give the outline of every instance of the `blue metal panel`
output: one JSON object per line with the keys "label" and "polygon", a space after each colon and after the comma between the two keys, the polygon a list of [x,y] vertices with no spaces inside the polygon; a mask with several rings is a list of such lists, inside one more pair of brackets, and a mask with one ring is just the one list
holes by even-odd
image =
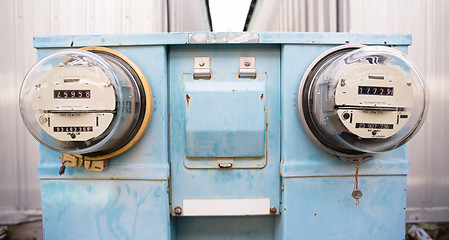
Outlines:
{"label": "blue metal panel", "polygon": [[282,216],[277,238],[282,239],[371,239],[405,239],[406,189],[406,176],[371,176],[359,178],[359,186],[365,195],[360,199],[360,203],[357,207],[351,195],[354,182],[354,177],[323,177],[301,178],[285,178],[283,182],[284,186],[283,197]]}
{"label": "blue metal panel", "polygon": [[[61,165],[60,154],[41,146],[38,173],[41,181],[44,237],[47,239],[148,239],[149,235],[153,239],[169,239],[170,233],[168,185],[169,168],[168,159],[168,129],[167,64],[166,46],[148,46],[146,47],[116,47],[115,50],[125,55],[138,65],[149,81],[152,89],[153,99],[153,112],[150,126],[140,141],[128,151],[118,156],[108,160],[108,168],[101,172],[88,171],[82,167],[78,168],[68,167],[63,175],[59,176],[58,172]],[[37,57],[41,58],[59,49],[39,49]]]}
{"label": "blue metal panel", "polygon": [[[50,239],[77,239],[84,238],[107,239],[310,239],[400,239],[404,238],[406,176],[408,169],[405,146],[390,152],[377,154],[372,161],[360,165],[359,186],[364,195],[357,207],[351,194],[354,182],[355,165],[344,163],[315,146],[308,138],[299,119],[297,102],[299,85],[305,71],[315,58],[335,45],[351,43],[393,45],[406,53],[410,35],[370,35],[339,33],[252,33],[246,34],[176,33],[165,34],[37,37],[35,43],[40,58],[62,47],[99,45],[112,47],[130,58],[144,71],[152,86],[154,107],[153,118],[146,133],[139,143],[127,152],[110,160],[108,168],[103,172],[92,172],[79,168],[68,167],[64,176],[58,176],[60,154],[41,147],[39,170],[41,180],[45,238]],[[183,199],[219,199],[269,198],[272,206],[276,207],[279,216],[233,217],[170,217],[170,208],[183,207]],[[192,80],[193,58],[206,56],[211,58],[211,80]],[[257,80],[238,79],[239,57],[256,57]],[[217,169],[220,162],[234,162],[232,169]],[[167,193],[170,172],[171,204]],[[167,135],[170,126],[170,139]],[[281,196],[281,179],[283,187]]]}
{"label": "blue metal panel", "polygon": [[214,74],[210,80],[194,80],[191,74],[184,74],[185,94],[188,99],[185,103],[186,150],[188,157],[261,157],[265,156],[265,129],[266,125],[265,112],[265,105],[264,92],[266,96],[266,74],[259,74],[256,79],[244,78],[239,78],[237,73],[233,74],[228,74]]}
{"label": "blue metal panel", "polygon": [[[280,150],[279,145],[280,122],[279,115],[280,54],[278,46],[257,46],[217,45],[215,46],[173,46],[170,50],[170,107],[171,121],[170,125],[171,143],[171,159],[172,209],[178,206],[182,207],[184,199],[217,199],[269,198],[272,206],[279,207],[280,184],[279,165]],[[185,115],[187,106],[186,91],[191,92],[193,86],[184,81],[183,74],[192,73],[193,69],[193,61],[196,56],[208,56],[211,60],[212,83],[217,80],[221,81],[230,80],[229,85],[223,90],[228,89],[228,97],[232,97],[232,90],[241,91],[244,83],[253,85],[247,89],[256,93],[246,96],[255,98],[249,101],[239,103],[248,106],[234,109],[229,108],[221,109],[225,115],[232,115],[248,108],[254,108],[259,111],[263,100],[259,94],[264,89],[261,85],[266,75],[266,94],[262,98],[267,98],[265,105],[266,122],[262,123],[262,129],[266,130],[266,152],[262,160],[267,163],[261,165],[257,158],[253,160],[237,158],[221,158],[219,152],[212,152],[217,157],[193,160],[186,157],[186,149]],[[238,78],[240,57],[256,57],[256,70],[261,77],[256,80],[244,80]],[[218,161],[231,161],[237,166],[242,163],[250,165],[249,161],[262,168],[258,169],[218,169]],[[208,168],[212,166],[217,169],[191,169],[183,162],[206,161],[200,168]],[[238,120],[226,122],[226,129],[240,129]],[[208,119],[200,116],[194,119],[199,122],[197,126],[209,126]],[[258,119],[251,128],[261,130],[259,124],[262,119]],[[214,97],[202,104],[208,104],[211,100],[222,101]],[[260,118],[260,113],[255,111],[256,117]],[[193,95],[189,104],[194,104]],[[224,73],[231,76],[223,78]],[[249,115],[242,114],[242,116],[250,118]],[[210,92],[217,88],[211,87]],[[189,85],[189,90],[183,89]],[[209,151],[214,151],[218,148],[213,148]],[[233,116],[237,119],[240,115]],[[238,104],[231,101],[230,104]]]}
{"label": "blue metal panel", "polygon": [[351,43],[366,44],[389,45],[411,45],[411,35],[391,34],[387,35],[383,34],[373,34],[369,35],[365,34],[343,33],[292,33],[280,32],[278,33],[187,33],[164,33],[142,34],[112,35],[95,35],[73,36],[49,36],[35,37],[34,43],[34,47],[39,48],[73,47],[92,46],[128,46],[151,45],[173,45],[196,44],[215,44],[219,43],[226,44],[238,43],[243,44],[327,44],[338,45]]}
{"label": "blue metal panel", "polygon": [[275,228],[274,221],[275,216],[248,216],[244,217],[188,217],[176,218],[176,229],[178,236],[177,240],[196,240],[200,239],[215,240],[247,240],[251,239],[264,240],[269,240],[274,239],[273,233]]}
{"label": "blue metal panel", "polygon": [[44,235],[45,239],[102,239],[106,240],[115,239],[169,239],[169,223],[167,181],[129,180],[41,180]]}

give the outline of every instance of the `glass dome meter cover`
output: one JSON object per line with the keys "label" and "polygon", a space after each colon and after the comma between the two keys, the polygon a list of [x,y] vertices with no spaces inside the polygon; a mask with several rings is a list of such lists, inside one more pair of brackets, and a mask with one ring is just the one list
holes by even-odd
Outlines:
{"label": "glass dome meter cover", "polygon": [[389,47],[377,46],[345,45],[330,50],[317,58],[307,71],[302,80],[298,96],[298,103],[300,115],[308,133],[314,142],[327,151],[338,156],[343,160],[353,161],[363,159],[370,159],[372,153],[392,150],[404,144],[415,134],[422,124],[426,115],[428,103],[428,97],[426,84],[421,75],[404,53]]}
{"label": "glass dome meter cover", "polygon": [[19,102],[22,118],[29,132],[43,145],[53,150],[64,153],[90,155],[94,156],[111,154],[126,146],[140,132],[145,131],[141,128],[151,117],[152,106],[151,91],[146,79],[141,79],[143,74],[139,74],[139,69],[118,53],[110,49],[98,47],[92,47],[87,50],[61,50],[44,57],[33,66],[24,79],[20,93]]}

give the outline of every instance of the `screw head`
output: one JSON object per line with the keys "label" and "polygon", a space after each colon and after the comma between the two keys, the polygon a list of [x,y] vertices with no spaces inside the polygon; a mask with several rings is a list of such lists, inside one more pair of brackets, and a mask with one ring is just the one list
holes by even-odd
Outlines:
{"label": "screw head", "polygon": [[248,61],[245,61],[244,64],[247,68],[248,67],[252,64]]}
{"label": "screw head", "polygon": [[42,124],[43,124],[47,123],[48,119],[46,117],[42,116],[39,118],[39,122]]}
{"label": "screw head", "polygon": [[201,67],[205,66],[205,62],[201,61],[199,63],[200,68]]}
{"label": "screw head", "polygon": [[177,207],[174,209],[174,213],[178,215],[179,215],[183,212],[182,211],[181,207]]}
{"label": "screw head", "polygon": [[270,212],[271,214],[275,214],[277,212],[277,208],[273,206],[273,207],[270,208]]}

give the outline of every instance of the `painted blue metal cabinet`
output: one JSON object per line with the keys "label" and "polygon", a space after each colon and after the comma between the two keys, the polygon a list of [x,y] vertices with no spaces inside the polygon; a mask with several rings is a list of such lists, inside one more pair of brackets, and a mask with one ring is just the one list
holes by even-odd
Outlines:
{"label": "painted blue metal cabinet", "polygon": [[[46,239],[337,239],[403,239],[405,234],[406,180],[408,165],[405,146],[390,152],[375,155],[374,159],[360,165],[359,184],[364,194],[357,207],[351,195],[354,182],[355,164],[345,163],[321,150],[310,141],[299,119],[297,97],[300,82],[306,70],[315,58],[332,47],[349,43],[392,46],[406,52],[411,37],[406,35],[372,35],[329,33],[176,33],[164,34],[36,37],[35,42],[39,58],[62,48],[93,46],[109,47],[127,56],[143,70],[151,85],[154,104],[153,117],[148,130],[139,143],[126,153],[109,160],[109,167],[103,172],[90,172],[80,168],[68,168],[63,176],[58,176],[60,154],[41,147],[40,153],[39,176],[41,181],[44,233]],[[239,76],[239,61],[240,57],[255,57],[256,76],[248,78]],[[194,78],[195,57],[209,57],[211,78]]]}

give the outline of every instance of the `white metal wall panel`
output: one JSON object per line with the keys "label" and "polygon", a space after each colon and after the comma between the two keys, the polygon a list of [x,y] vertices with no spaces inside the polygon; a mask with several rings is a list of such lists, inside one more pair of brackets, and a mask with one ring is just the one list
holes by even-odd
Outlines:
{"label": "white metal wall panel", "polygon": [[[33,47],[33,36],[40,35],[95,34],[135,33],[166,32],[168,28],[167,7],[167,0],[75,0],[0,0],[0,80],[2,84],[0,88],[0,119],[3,123],[0,128],[0,210],[41,209],[40,194],[40,186],[37,176],[38,154],[38,144],[27,131],[22,122],[18,107],[18,95],[23,77],[36,60],[36,51]],[[209,31],[207,11],[204,0],[191,0],[188,5],[185,1],[177,0],[170,0],[177,9],[171,17],[170,22],[179,22],[179,24],[171,27],[170,31]],[[189,14],[181,15],[182,19],[176,14],[185,11]]]}
{"label": "white metal wall panel", "polygon": [[174,32],[192,32],[209,31],[209,23],[206,6],[206,0],[184,1],[186,0],[168,0],[169,12],[169,31]]}
{"label": "white metal wall panel", "polygon": [[262,0],[258,0],[248,27],[247,31],[278,31],[283,32],[287,31],[308,32],[333,32],[337,31],[337,0],[284,0],[278,1]]}

